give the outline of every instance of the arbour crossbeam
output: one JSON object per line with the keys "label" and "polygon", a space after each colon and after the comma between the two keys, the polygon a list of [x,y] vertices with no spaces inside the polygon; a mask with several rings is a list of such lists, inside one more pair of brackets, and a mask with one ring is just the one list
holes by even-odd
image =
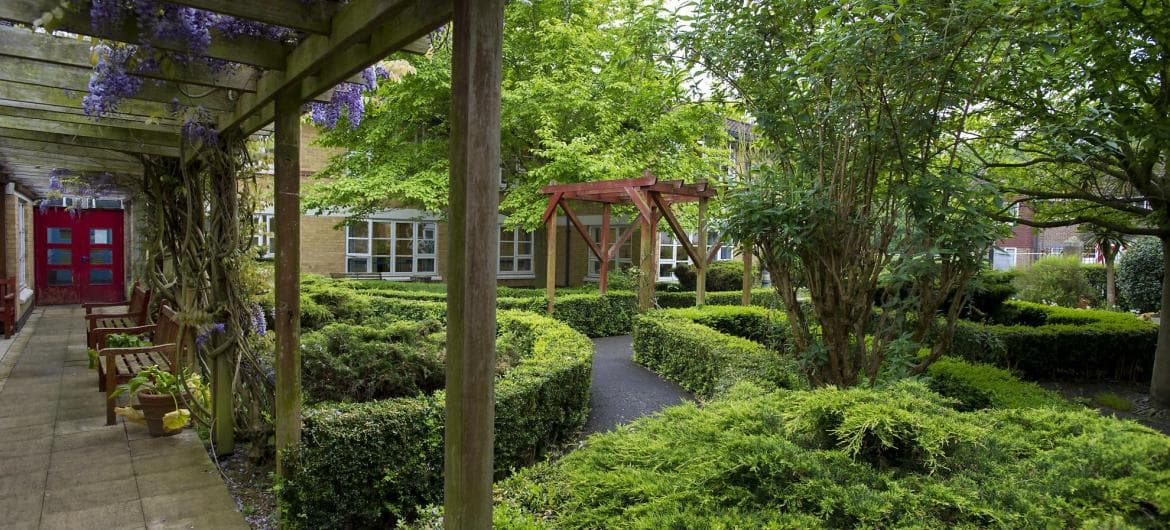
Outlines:
{"label": "arbour crossbeam", "polygon": [[[282,451],[299,442],[299,252],[296,235],[299,231],[299,120],[302,103],[328,97],[330,89],[395,51],[425,52],[429,46],[428,35],[453,19],[452,148],[451,224],[465,230],[453,232],[450,262],[466,265],[448,272],[449,296],[446,509],[448,528],[489,528],[491,523],[492,434],[495,322],[495,257],[475,249],[497,246],[498,231],[487,228],[499,209],[493,170],[499,166],[500,69],[502,48],[503,0],[355,0],[345,3],[323,0],[175,0],[171,3],[296,30],[297,45],[257,37],[214,34],[203,56],[235,64],[218,72],[203,67],[170,65],[146,76],[141,89],[100,120],[89,119],[81,104],[88,86],[92,38],[141,45],[142,34],[131,19],[116,27],[95,27],[89,19],[89,2],[76,0],[66,9],[59,0],[5,0],[0,3],[0,177],[35,193],[44,193],[52,167],[133,175],[142,172],[136,154],[176,158],[189,151],[181,150],[181,121],[168,110],[171,102],[201,107],[222,135],[248,136],[275,122],[276,167],[274,174],[278,217],[276,299],[276,434],[279,466]],[[213,442],[218,453],[232,452],[233,442],[230,385],[221,354],[212,366],[214,411]],[[185,43],[151,39],[151,48],[191,54]],[[32,29],[41,21],[58,34]]]}
{"label": "arbour crossbeam", "polygon": [[[680,180],[661,181],[647,170],[640,178],[569,184],[555,184],[543,187],[540,191],[549,196],[549,202],[542,218],[547,230],[546,291],[549,313],[553,311],[555,301],[556,233],[557,208],[563,210],[570,224],[586,243],[589,250],[600,261],[599,288],[600,294],[606,294],[608,289],[609,263],[632,234],[635,227],[639,227],[641,238],[640,244],[639,307],[648,310],[653,302],[657,266],[654,252],[656,228],[660,220],[665,219],[697,269],[696,302],[700,306],[704,303],[707,266],[713,261],[721,245],[721,237],[708,251],[706,228],[706,209],[708,200],[716,196],[717,191],[705,181],[687,184]],[[602,205],[601,241],[595,241],[584,224],[579,219],[568,201],[594,202]],[[671,205],[684,202],[699,202],[699,234],[697,243],[693,243],[672,210]],[[614,241],[610,241],[611,207],[615,204],[633,205],[637,212],[634,222]]]}

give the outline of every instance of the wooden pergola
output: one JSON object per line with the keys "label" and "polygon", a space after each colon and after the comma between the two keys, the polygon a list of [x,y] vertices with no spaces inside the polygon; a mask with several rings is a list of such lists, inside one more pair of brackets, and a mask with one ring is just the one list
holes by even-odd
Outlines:
{"label": "wooden pergola", "polygon": [[[57,0],[5,0],[0,3],[0,174],[37,196],[46,196],[52,168],[141,176],[143,169],[133,153],[181,158],[181,123],[168,112],[172,102],[208,109],[219,132],[246,136],[268,129],[275,135],[276,297],[276,436],[278,452],[299,442],[301,422],[299,334],[300,218],[300,122],[302,105],[309,100],[328,101],[330,90],[395,51],[426,51],[430,33],[453,20],[453,58],[450,209],[449,292],[445,482],[446,523],[449,528],[489,528],[491,523],[494,357],[498,195],[500,84],[503,0],[355,0],[348,2],[288,0],[167,0],[175,4],[296,30],[297,45],[251,36],[226,37],[215,33],[203,56],[233,63],[233,68],[168,67],[139,75],[150,78],[137,93],[121,102],[117,110],[96,121],[84,113],[82,103],[92,69],[90,43],[68,34],[190,54],[184,43],[146,39],[131,21],[116,28],[94,27],[89,18],[89,1],[74,1],[70,10]],[[231,366],[222,355],[213,367],[216,449],[232,452]],[[48,19],[54,34],[32,29]]]}
{"label": "wooden pergola", "polygon": [[[586,243],[589,250],[600,262],[599,291],[604,295],[608,290],[609,263],[631,237],[635,227],[640,230],[639,289],[639,307],[644,310],[652,307],[657,273],[656,245],[657,227],[660,220],[665,219],[696,268],[696,305],[703,306],[705,297],[707,268],[717,255],[721,245],[720,239],[708,250],[706,217],[708,200],[716,196],[716,190],[705,181],[689,184],[679,180],[661,181],[647,170],[640,178],[569,184],[555,184],[544,187],[540,190],[550,198],[542,218],[547,234],[546,294],[549,313],[553,311],[555,300],[556,237],[557,209],[563,210],[569,222]],[[568,201],[601,203],[602,213],[601,240],[596,241],[578,217]],[[673,204],[698,201],[698,241],[693,243],[671,208]],[[637,213],[635,218],[615,241],[611,241],[611,211],[614,204],[633,205]]]}

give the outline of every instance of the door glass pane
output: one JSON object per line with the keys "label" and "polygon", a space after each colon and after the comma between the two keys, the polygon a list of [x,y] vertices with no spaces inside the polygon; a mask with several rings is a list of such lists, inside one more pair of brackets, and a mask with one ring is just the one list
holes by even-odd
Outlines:
{"label": "door glass pane", "polygon": [[112,229],[90,229],[90,244],[103,245],[107,245],[112,244]]}
{"label": "door glass pane", "polygon": [[48,228],[47,237],[47,242],[51,244],[70,244],[72,232],[71,228]]}
{"label": "door glass pane", "polygon": [[47,260],[49,265],[72,265],[72,254],[71,250],[50,248],[51,249],[47,249]]}
{"label": "door glass pane", "polygon": [[90,266],[111,265],[113,262],[112,249],[91,249],[90,254]]}
{"label": "door glass pane", "polygon": [[89,270],[89,285],[108,285],[113,283],[113,271],[110,269],[104,269],[94,268]]}
{"label": "door glass pane", "polygon": [[50,269],[47,276],[48,284],[52,286],[56,286],[71,285],[73,281],[71,269]]}

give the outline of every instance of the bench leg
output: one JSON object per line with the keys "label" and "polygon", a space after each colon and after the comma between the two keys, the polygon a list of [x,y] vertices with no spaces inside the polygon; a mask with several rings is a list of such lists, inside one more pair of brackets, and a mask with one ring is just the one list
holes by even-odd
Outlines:
{"label": "bench leg", "polygon": [[116,365],[113,356],[107,356],[107,369],[105,374],[106,412],[107,425],[116,425],[116,416],[114,410],[116,403],[116,399],[110,399],[110,395],[116,387],[115,368]]}

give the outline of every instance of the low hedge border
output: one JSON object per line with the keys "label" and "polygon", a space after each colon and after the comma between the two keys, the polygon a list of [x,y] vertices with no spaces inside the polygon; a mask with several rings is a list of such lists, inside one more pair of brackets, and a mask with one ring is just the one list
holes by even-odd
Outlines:
{"label": "low hedge border", "polygon": [[[742,323],[754,321],[749,315],[753,308],[736,308],[738,313],[734,316],[725,308],[703,308],[692,312],[656,311],[636,316],[633,333],[633,360],[668,379],[674,381],[701,399],[710,399],[722,393],[739,381],[749,381],[770,388],[799,389],[807,386],[796,362],[777,349],[771,349],[751,340],[726,334],[694,320],[698,319],[737,329],[748,335],[761,328],[758,323],[748,325]],[[759,318],[766,319],[762,309],[755,309]]]}
{"label": "low hedge border", "polygon": [[[325,404],[305,409],[302,442],[284,458],[294,477],[276,486],[284,521],[301,528],[389,528],[416,515],[417,507],[442,501],[444,392],[430,395],[361,403]],[[495,464],[497,475],[504,476],[514,468],[535,462],[546,450],[570,439],[587,419],[593,348],[590,340],[565,325],[543,316],[505,310],[499,314],[500,331],[515,344],[531,344],[531,353],[496,381]]]}
{"label": "low hedge border", "polygon": [[1074,410],[1082,408],[1066,400],[1056,393],[1029,382],[1022,381],[1009,371],[989,365],[973,363],[951,357],[943,357],[931,364],[927,371],[929,376],[928,385],[934,391],[959,403],[953,407],[961,411],[971,411],[985,409],[1047,408],[1062,410]]}
{"label": "low hedge border", "polygon": [[1137,380],[1150,376],[1157,339],[1157,327],[1153,323],[1140,320],[1129,314],[1099,310],[1073,309],[1010,300],[992,319],[992,323],[959,321],[950,354],[972,361],[991,364],[1015,371],[1030,379],[1047,379],[1066,377],[1085,379],[1114,378]]}

